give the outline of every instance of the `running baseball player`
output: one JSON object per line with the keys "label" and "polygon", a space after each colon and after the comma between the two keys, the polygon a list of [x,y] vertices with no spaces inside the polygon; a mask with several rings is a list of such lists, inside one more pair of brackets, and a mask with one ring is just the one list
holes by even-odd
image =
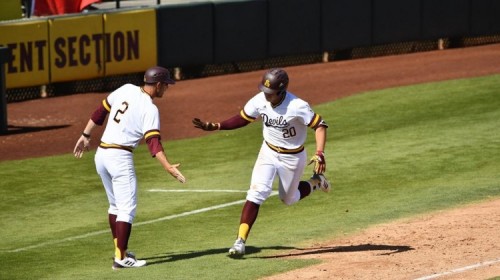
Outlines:
{"label": "running baseball player", "polygon": [[170,85],[175,84],[168,70],[162,67],[156,66],[148,69],[144,75],[144,86],[140,87],[130,84],[125,84],[108,95],[92,115],[76,144],[74,150],[74,156],[79,159],[89,147],[91,131],[98,125],[102,125],[109,113],[106,127],[95,155],[95,162],[97,171],[101,178],[109,201],[108,217],[115,248],[113,269],[142,267],[146,265],[146,260],[137,260],[134,254],[127,251],[133,220],[136,214],[137,200],[137,183],[133,157],[133,150],[144,137],[152,157],[156,158],[166,171],[180,182],[184,183],[186,179],[178,169],[180,164],[172,164],[168,161],[161,143],[159,113],[158,109],[153,102],[154,97],[162,98]]}
{"label": "running baseball player", "polygon": [[[263,142],[252,172],[251,182],[242,211],[236,240],[229,250],[230,255],[241,256],[245,254],[245,245],[251,229],[257,217],[260,206],[272,193],[272,185],[276,175],[279,177],[279,198],[287,205],[293,204],[311,194],[314,190],[330,191],[330,185],[323,174],[326,168],[324,152],[328,127],[324,120],[310,108],[309,104],[287,90],[289,79],[287,72],[282,69],[277,68],[269,70],[265,73],[259,86],[260,92],[248,101],[240,113],[219,123],[213,122],[204,122],[197,118],[192,121],[195,127],[207,131],[236,129],[248,125],[260,117],[263,123]],[[307,127],[315,130],[316,152],[309,163],[314,163],[314,174],[308,181],[300,181],[307,163],[307,157],[304,145],[307,134]]]}

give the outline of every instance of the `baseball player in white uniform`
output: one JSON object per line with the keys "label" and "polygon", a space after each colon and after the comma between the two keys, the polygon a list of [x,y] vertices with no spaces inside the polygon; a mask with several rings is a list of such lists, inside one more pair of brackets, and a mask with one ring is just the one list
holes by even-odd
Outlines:
{"label": "baseball player in white uniform", "polygon": [[[312,110],[308,103],[287,91],[289,79],[285,70],[276,68],[266,72],[259,86],[260,92],[248,101],[239,114],[219,123],[209,122],[204,122],[197,118],[193,119],[194,126],[207,131],[236,129],[245,126],[260,117],[263,123],[263,142],[252,173],[251,182],[242,211],[237,238],[233,245],[229,250],[229,255],[243,256],[245,252],[245,244],[252,226],[256,220],[260,206],[272,193],[272,187],[276,174],[279,179],[279,197],[286,205],[290,205],[309,195],[312,191],[319,190],[330,192],[330,185],[324,175],[326,165],[324,155],[324,151],[328,126],[322,118]],[[307,157],[304,145],[307,134],[307,128],[315,129],[316,153],[309,162],[314,164],[314,173],[309,181],[300,181],[307,163]]]}
{"label": "baseball player in white uniform", "polygon": [[159,113],[158,109],[153,102],[154,97],[161,98],[167,90],[169,85],[176,82],[170,78],[170,72],[162,67],[156,66],[148,69],[144,75],[144,86],[140,87],[130,84],[125,84],[108,95],[92,115],[76,144],[74,150],[75,157],[81,158],[84,151],[88,150],[91,132],[95,126],[103,124],[109,112],[109,117],[99,146],[95,155],[96,170],[100,176],[106,192],[109,203],[108,215],[109,223],[115,246],[115,254],[112,269],[139,267],[146,265],[146,261],[136,259],[133,253],[127,251],[128,243],[137,206],[137,183],[133,158],[133,151],[144,137],[151,155],[157,159],[166,171],[180,182],[184,184],[185,178],[177,168],[180,164],[172,164],[168,161],[161,143]]}

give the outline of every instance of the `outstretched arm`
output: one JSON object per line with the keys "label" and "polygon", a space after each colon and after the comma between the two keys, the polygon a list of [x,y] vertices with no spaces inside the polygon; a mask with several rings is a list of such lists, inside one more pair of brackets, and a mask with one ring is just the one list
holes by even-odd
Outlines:
{"label": "outstretched arm", "polygon": [[221,129],[220,128],[220,123],[208,122],[204,122],[199,119],[199,118],[195,118],[191,121],[194,125],[194,127],[207,131],[212,131]]}
{"label": "outstretched arm", "polygon": [[181,164],[171,164],[167,158],[160,140],[159,131],[154,131],[150,135],[154,135],[146,139],[146,142],[151,155],[157,159],[165,170],[170,173],[170,175],[177,179],[179,182],[183,183],[187,180],[177,168]]}
{"label": "outstretched arm", "polygon": [[186,180],[182,173],[176,168],[180,166],[180,164],[171,164],[168,160],[164,152],[165,151],[161,151],[157,153],[156,153],[155,157],[160,163],[166,171],[170,173],[170,175],[177,179],[180,182],[185,184]]}
{"label": "outstretched arm", "polygon": [[219,123],[209,122],[204,122],[202,121],[198,118],[194,118],[192,121],[195,127],[206,131],[223,130],[230,130],[239,128],[247,125],[251,122],[242,117],[238,114],[224,121]]}

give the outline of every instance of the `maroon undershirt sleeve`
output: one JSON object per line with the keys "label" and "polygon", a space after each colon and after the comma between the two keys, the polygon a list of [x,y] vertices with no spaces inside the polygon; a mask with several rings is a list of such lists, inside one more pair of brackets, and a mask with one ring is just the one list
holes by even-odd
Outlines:
{"label": "maroon undershirt sleeve", "polygon": [[248,125],[250,122],[242,117],[240,116],[242,115],[238,114],[220,123],[220,130],[230,130],[235,129]]}
{"label": "maroon undershirt sleeve", "polygon": [[102,125],[104,122],[108,113],[108,112],[102,104],[94,111],[95,112],[91,115],[91,119],[95,124],[99,125]]}
{"label": "maroon undershirt sleeve", "polygon": [[146,140],[147,145],[152,156],[153,157],[155,157],[158,152],[164,151],[159,137],[151,137]]}

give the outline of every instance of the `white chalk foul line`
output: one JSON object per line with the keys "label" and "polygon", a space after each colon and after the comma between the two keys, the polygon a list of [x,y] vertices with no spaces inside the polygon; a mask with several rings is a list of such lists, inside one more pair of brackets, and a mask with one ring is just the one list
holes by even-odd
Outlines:
{"label": "white chalk foul line", "polygon": [[430,275],[415,279],[416,280],[425,280],[432,279],[456,273],[460,273],[463,272],[477,268],[494,264],[499,263],[500,263],[500,258],[497,259],[489,261],[486,261],[467,266],[455,269],[441,273]]}
{"label": "white chalk foul line", "polygon": [[177,218],[191,215],[209,211],[217,209],[223,208],[234,205],[243,203],[247,200],[240,200],[232,202],[218,205],[210,207],[194,210],[175,215],[167,216],[160,218],[152,220],[136,223],[134,223],[134,227],[137,226],[143,225],[150,224],[162,221],[169,220]]}
{"label": "white chalk foul line", "polygon": [[[152,220],[142,222],[134,223],[133,226],[135,227],[154,223],[162,221],[169,220],[177,218],[191,215],[218,209],[223,208],[234,205],[243,203],[247,200],[240,200],[227,203],[204,208],[186,212],[174,215],[167,216]],[[12,253],[20,252],[39,248],[43,247],[62,243],[86,238],[102,234],[109,233],[109,230],[103,230],[66,238],[62,239],[39,243],[35,245],[28,246],[6,251]],[[270,195],[272,196],[277,194],[277,192],[274,192]]]}
{"label": "white chalk foul line", "polygon": [[193,189],[175,189],[171,190],[163,189],[150,189],[149,192],[201,192],[199,193],[208,192],[215,192],[234,193],[245,193],[248,191],[246,190],[213,190]]}

